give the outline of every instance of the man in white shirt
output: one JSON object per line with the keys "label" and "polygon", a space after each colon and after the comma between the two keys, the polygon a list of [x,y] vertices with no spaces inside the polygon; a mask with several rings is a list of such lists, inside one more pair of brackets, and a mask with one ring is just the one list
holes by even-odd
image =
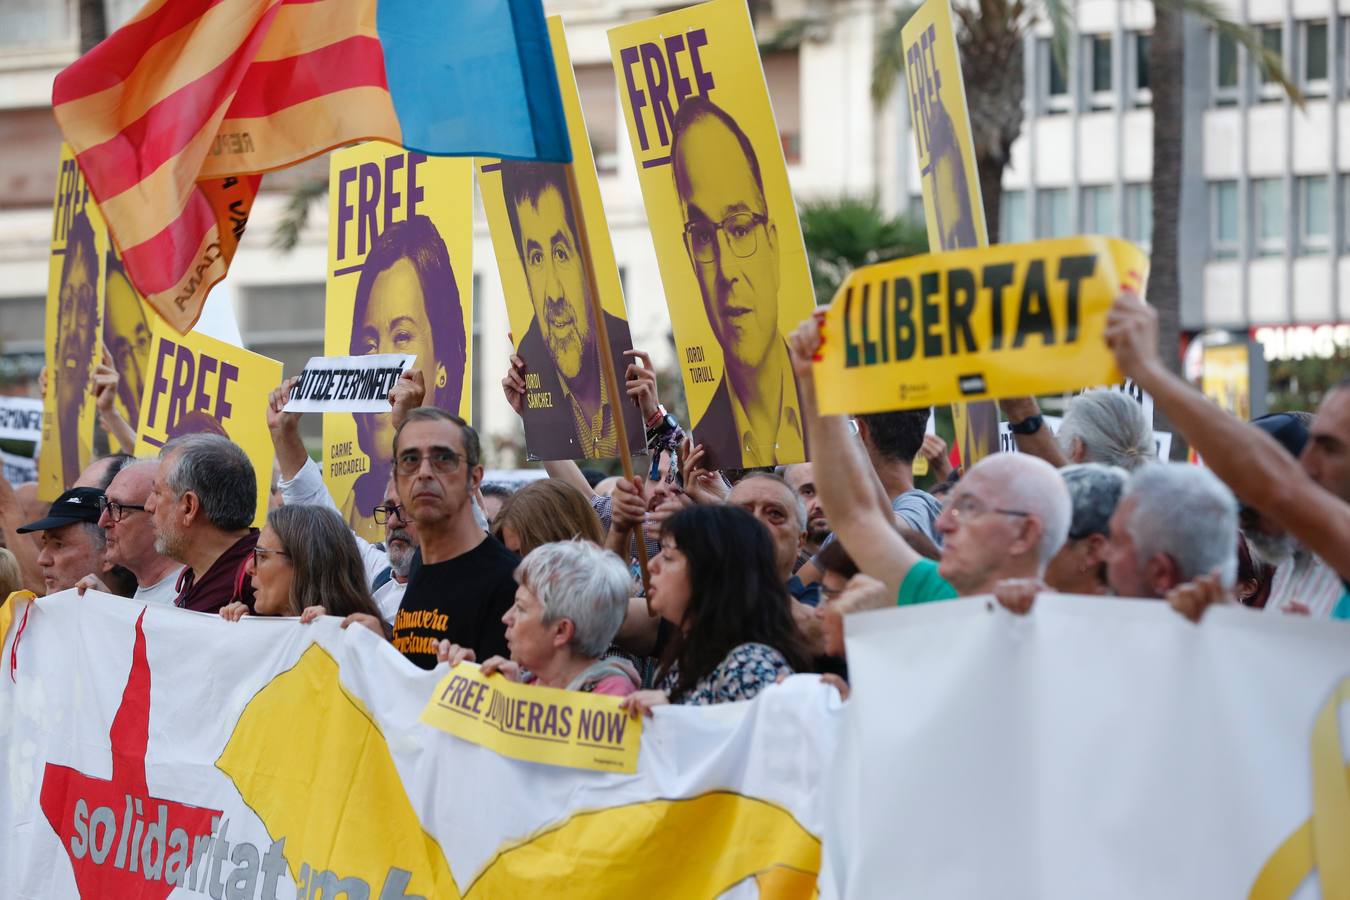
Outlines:
{"label": "man in white shirt", "polygon": [[[184,565],[155,551],[155,528],[151,517],[145,510],[145,503],[159,471],[160,459],[135,460],[122,467],[109,484],[101,503],[102,508],[98,521],[106,536],[105,564],[123,566],[136,576],[138,585],[133,600],[171,606],[178,594],[178,580]],[[88,575],[76,587],[108,591],[107,587],[94,575]]]}

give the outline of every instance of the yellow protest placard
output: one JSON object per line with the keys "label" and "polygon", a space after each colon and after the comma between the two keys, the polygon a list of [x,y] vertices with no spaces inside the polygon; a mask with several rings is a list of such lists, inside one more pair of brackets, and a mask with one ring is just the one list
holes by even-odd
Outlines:
{"label": "yellow protest placard", "polygon": [[783,337],[814,310],[813,290],[779,136],[745,0],[714,0],[609,30],[611,54],[672,324],[695,441],[704,445],[711,469],[792,463],[806,459],[796,386]]}
{"label": "yellow protest placard", "polygon": [[636,771],[642,726],[641,721],[620,708],[619,697],[516,683],[502,675],[484,676],[476,663],[460,663],[444,676],[420,717],[424,723],[514,759],[582,769],[630,774]]}
{"label": "yellow protest placard", "polygon": [[[432,157],[377,140],[331,154],[329,193],[329,243],[324,353],[328,356],[404,353],[415,355],[426,381],[426,402],[469,420],[471,391],[472,271],[472,162],[465,158]],[[383,540],[383,528],[373,520],[373,509],[383,503],[392,464],[393,427],[388,413],[324,413],[323,471],[326,483],[352,530],[371,541]]]}
{"label": "yellow protest placard", "polygon": [[182,336],[165,319],[156,319],[134,454],[139,457],[156,456],[167,441],[184,434],[211,433],[224,435],[243,448],[253,465],[257,482],[257,503],[254,524],[259,527],[266,518],[274,452],[266,421],[268,398],[282,378],[282,363],[194,331]]}
{"label": "yellow protest placard", "polygon": [[873,265],[855,270],[840,289],[827,313],[821,359],[815,366],[818,400],[823,414],[860,413],[1049,393],[1120,381],[1121,376],[1103,339],[1107,312],[1124,279],[1147,272],[1147,256],[1132,244],[1112,238],[1076,237],[934,254]]}
{"label": "yellow protest placard", "polygon": [[102,352],[98,341],[103,313],[105,256],[110,246],[106,225],[68,146],[62,145],[54,205],[45,332],[46,385],[39,467],[39,498],[50,502],[76,481],[81,470],[91,461],[96,410],[90,387],[92,374]]}
{"label": "yellow protest placard", "polygon": [[[928,0],[918,8],[902,30],[901,39],[912,128],[920,172],[925,215],[931,252],[987,246],[988,237],[970,122],[949,0]],[[967,468],[998,449],[998,411],[994,404],[959,404],[953,410],[954,435]]]}
{"label": "yellow protest placard", "polygon": [[575,177],[592,258],[582,255],[564,164],[488,159],[475,159],[480,189],[502,282],[516,353],[525,361],[527,387],[523,415],[528,458],[538,460],[609,458],[617,454],[616,422],[622,417],[631,450],[641,453],[645,446],[643,421],[637,407],[625,401],[620,417],[610,407],[600,361],[597,330],[588,300],[587,267],[595,274],[616,376],[622,381],[630,359],[622,354],[632,346],[621,281],[603,209],[598,178],[561,18],[553,15],[547,21],[568,127]]}
{"label": "yellow protest placard", "polygon": [[119,375],[116,406],[126,421],[134,428],[139,419],[139,408],[149,364],[153,329],[158,316],[132,286],[116,248],[110,246],[106,252],[103,329],[103,342]]}

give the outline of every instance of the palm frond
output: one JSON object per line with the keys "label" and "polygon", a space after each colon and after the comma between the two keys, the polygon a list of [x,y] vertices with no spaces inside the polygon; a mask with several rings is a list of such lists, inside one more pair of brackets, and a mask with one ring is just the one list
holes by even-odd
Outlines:
{"label": "palm frond", "polygon": [[297,185],[288,196],[285,209],[276,227],[271,244],[273,248],[282,252],[289,252],[298,245],[302,233],[307,224],[311,205],[326,194],[328,189],[328,178],[312,178],[304,181]]}
{"label": "palm frond", "polygon": [[1071,81],[1068,54],[1068,49],[1074,34],[1073,13],[1064,0],[1042,0],[1047,18],[1052,28],[1052,39],[1051,43],[1053,56],[1066,82]]}
{"label": "palm frond", "polygon": [[871,93],[874,104],[879,107],[888,100],[904,71],[905,63],[901,37],[902,30],[918,9],[918,4],[908,4],[896,10],[890,23],[878,34],[873,61],[871,85]]}
{"label": "palm frond", "polygon": [[1263,75],[1269,80],[1279,84],[1291,101],[1301,109],[1305,107],[1305,97],[1284,69],[1281,55],[1264,47],[1259,29],[1242,25],[1229,18],[1224,8],[1213,0],[1154,0],[1155,5],[1196,16],[1216,31],[1220,36],[1228,38],[1245,48],[1250,57],[1255,60]]}

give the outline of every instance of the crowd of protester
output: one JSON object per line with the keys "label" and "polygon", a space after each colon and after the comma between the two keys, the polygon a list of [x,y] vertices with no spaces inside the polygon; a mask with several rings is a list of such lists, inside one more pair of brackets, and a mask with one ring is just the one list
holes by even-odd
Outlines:
{"label": "crowd of protester", "polygon": [[[390,394],[393,469],[374,517],[384,539],[374,544],[348,527],[299,433],[300,415],[283,411],[295,378],[271,394],[267,422],[277,457],[273,473],[258,473],[243,450],[223,435],[195,434],[173,438],[154,459],[115,454],[94,460],[51,505],[36,502],[34,486],[0,483],[0,597],[22,587],[39,594],[92,589],[236,621],[246,617],[341,618],[344,627],[368,628],[421,668],[472,661],[521,683],[618,695],[635,715],[665,704],[711,704],[748,699],[792,673],[820,672],[846,691],[844,619],[857,611],[990,594],[1019,614],[1045,592],[1164,600],[1192,620],[1217,602],[1318,619],[1350,619],[1350,381],[1329,390],[1316,412],[1278,413],[1246,423],[1224,412],[1169,370],[1159,356],[1156,316],[1136,295],[1125,293],[1112,306],[1106,340],[1118,363],[1204,461],[1201,465],[1158,461],[1151,424],[1136,399],[1116,390],[1088,391],[1071,400],[1058,433],[1050,433],[1033,398],[1000,401],[1018,448],[955,471],[925,409],[851,417],[819,414],[811,365],[825,340],[818,317],[802,323],[788,341],[811,461],[772,469],[708,471],[703,451],[659,402],[651,361],[637,352],[626,372],[626,391],[647,422],[649,465],[632,478],[592,478],[570,461],[546,464],[548,477],[516,489],[484,484],[479,436],[465,420],[425,403],[422,373],[407,372]],[[525,364],[514,356],[502,388],[519,412]],[[259,476],[273,484],[274,500],[262,529],[254,528]],[[115,390],[116,373],[104,361],[96,389]],[[930,466],[928,489],[915,484],[915,460]]]}

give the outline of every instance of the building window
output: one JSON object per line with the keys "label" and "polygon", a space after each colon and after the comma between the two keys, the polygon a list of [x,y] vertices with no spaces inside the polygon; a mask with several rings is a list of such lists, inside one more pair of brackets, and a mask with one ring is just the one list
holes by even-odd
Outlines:
{"label": "building window", "polygon": [[1297,196],[1299,215],[1299,252],[1306,255],[1325,253],[1328,249],[1330,232],[1329,213],[1328,180],[1326,176],[1310,176],[1297,178]]}
{"label": "building window", "polygon": [[1125,216],[1125,238],[1145,249],[1151,248],[1152,224],[1152,204],[1151,185],[1147,183],[1126,185],[1124,194]]}
{"label": "building window", "polygon": [[1211,256],[1216,259],[1227,259],[1236,257],[1239,253],[1240,245],[1238,202],[1238,183],[1234,181],[1219,181],[1211,184],[1210,229]]}
{"label": "building window", "polygon": [[[1275,54],[1279,59],[1280,64],[1283,65],[1285,56],[1283,48],[1283,28],[1278,25],[1260,27],[1262,48],[1267,52]],[[1278,83],[1272,80],[1262,67],[1258,63],[1257,70],[1260,100],[1279,100],[1283,95],[1282,89]]]}
{"label": "building window", "polygon": [[1256,239],[1255,252],[1262,256],[1282,255],[1286,245],[1285,224],[1285,202],[1282,178],[1253,179],[1251,186],[1255,216],[1254,231]]}
{"label": "building window", "polygon": [[763,67],[786,162],[790,164],[800,163],[802,150],[800,59],[798,51],[794,50],[772,53],[763,57]]}
{"label": "building window", "polygon": [[1038,208],[1038,236],[1042,238],[1064,237],[1073,233],[1070,215],[1069,191],[1065,188],[1041,189],[1037,194]]}
{"label": "building window", "polygon": [[1004,190],[1001,195],[1000,212],[1000,243],[1016,243],[1030,240],[1027,218],[1027,199],[1025,191],[1017,190]]}
{"label": "building window", "polygon": [[1054,51],[1053,41],[1043,38],[1037,41],[1040,70],[1040,81],[1042,85],[1044,110],[1048,113],[1066,112],[1071,108],[1072,102],[1068,89],[1067,79]]}
{"label": "building window", "polygon": [[6,0],[0,7],[0,46],[24,50],[76,44],[78,40],[78,30],[75,3],[47,0]]}
{"label": "building window", "polygon": [[1213,98],[1217,105],[1232,105],[1238,101],[1239,63],[1238,45],[1232,37],[1215,33],[1213,42],[1214,62],[1212,77]]}
{"label": "building window", "polygon": [[1322,95],[1326,94],[1329,68],[1328,51],[1328,24],[1324,21],[1318,22],[1305,22],[1300,24],[1300,85],[1305,94]]}
{"label": "building window", "polygon": [[1134,105],[1145,106],[1152,102],[1149,80],[1149,55],[1150,35],[1146,33],[1136,33],[1131,36],[1134,52],[1130,55],[1129,64],[1128,82],[1132,87]]}
{"label": "building window", "polygon": [[597,169],[600,174],[613,174],[618,168],[618,100],[612,67],[606,64],[574,66],[579,96]]}
{"label": "building window", "polygon": [[1116,232],[1115,217],[1114,189],[1110,186],[1086,186],[1081,189],[1080,196],[1081,231],[1086,234],[1112,234]]}
{"label": "building window", "polygon": [[1094,35],[1086,39],[1086,49],[1088,82],[1091,90],[1091,104],[1094,109],[1106,109],[1114,106],[1114,82],[1113,75],[1112,42],[1110,35]]}

